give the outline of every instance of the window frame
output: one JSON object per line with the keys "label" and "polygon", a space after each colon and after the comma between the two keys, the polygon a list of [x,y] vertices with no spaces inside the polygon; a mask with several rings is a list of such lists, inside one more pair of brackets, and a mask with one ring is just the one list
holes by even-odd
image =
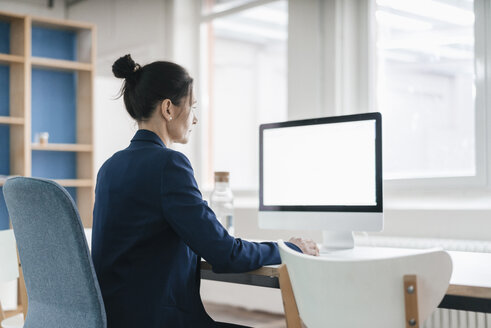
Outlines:
{"label": "window frame", "polygon": [[[320,1],[288,0],[289,23],[288,30],[288,120],[297,119],[358,113],[376,111],[375,86],[376,77],[375,62],[375,0],[367,1],[350,1],[342,0]],[[446,177],[383,180],[386,197],[385,209],[456,208],[466,208],[479,197],[491,198],[491,13],[491,4],[483,0],[474,0],[475,26],[475,63],[476,85],[475,119],[476,135],[476,175],[471,177]],[[220,12],[201,15],[197,27],[214,19],[276,1],[278,0],[257,0]],[[207,140],[208,126],[203,126],[201,136],[201,155],[197,156],[203,184],[206,175],[206,163],[210,154],[206,145]],[[237,200],[244,198],[245,207],[249,207],[257,201],[258,189],[233,190]],[[310,56],[307,61],[312,65],[318,67],[317,71],[307,80],[296,71],[301,64],[302,55]],[[305,34],[307,30],[313,36],[306,40],[302,40],[302,47],[293,47],[298,44],[300,32]],[[310,93],[301,100],[293,90],[305,91],[307,87]],[[206,195],[211,186],[204,189]],[[208,114],[203,111],[203,116]]]}
{"label": "window frame", "polygon": [[[489,143],[486,136],[488,132],[486,126],[486,117],[491,116],[491,111],[489,107],[490,86],[489,85],[489,74],[490,58],[486,58],[486,54],[490,51],[490,43],[488,39],[491,35],[486,32],[486,28],[490,25],[485,16],[491,16],[489,12],[490,6],[486,4],[485,0],[474,0],[474,6],[475,22],[474,26],[475,42],[475,78],[476,88],[475,111],[475,151],[476,175],[467,177],[445,177],[423,178],[385,179],[385,185],[388,191],[429,190],[434,192],[460,188],[471,189],[484,189],[489,187],[488,176],[491,160],[489,153]],[[371,28],[368,33],[367,38],[371,40],[370,44],[375,44],[376,40],[375,16],[376,0],[372,0],[368,10],[368,14],[371,19]],[[370,93],[376,95],[376,70],[371,71]],[[372,47],[373,54],[367,64],[371,67],[376,67],[376,60],[375,49]],[[376,111],[376,99],[372,99],[371,110]]]}
{"label": "window frame", "polygon": [[[491,141],[488,136],[491,135],[491,33],[486,31],[491,27],[491,5],[484,0],[474,0],[475,20],[475,47],[476,91],[475,113],[476,141],[476,175],[471,177],[444,177],[383,180],[387,200],[385,204],[387,208],[392,208],[392,204],[399,209],[412,209],[432,207],[431,202],[436,199],[448,198],[449,207],[455,207],[455,202],[462,202],[461,208],[468,206],[463,195],[471,194],[491,198]],[[325,54],[324,62],[326,66],[330,65],[335,77],[333,83],[323,85],[324,93],[332,92],[334,99],[334,108],[330,108],[328,101],[324,103],[323,115],[343,115],[377,111],[376,102],[376,58],[375,45],[376,37],[375,12],[376,4],[375,0],[358,2],[352,1],[334,0],[331,4],[322,10],[325,16],[329,14],[328,9],[335,12],[335,19],[323,21],[324,31],[334,31],[334,37],[326,32],[321,42],[333,42],[332,51]]]}
{"label": "window frame", "polygon": [[[200,180],[201,189],[206,197],[210,194],[213,188],[213,160],[214,152],[213,141],[210,133],[213,114],[209,107],[209,103],[202,102],[202,109],[203,117],[201,121],[203,125],[202,132],[200,136],[202,153],[198,156],[199,160]],[[199,8],[200,16],[198,24],[198,28],[201,36],[205,24],[209,24],[215,19],[226,17],[251,9],[271,3],[277,2],[282,0],[254,0],[243,3],[239,0],[237,6],[233,6],[224,10],[207,13],[203,13],[202,6],[202,1],[199,1]],[[241,206],[248,207],[255,206],[256,200],[258,204],[259,194],[258,189],[254,188],[234,188],[233,192],[236,199],[238,199]],[[207,86],[200,88],[204,91],[198,95],[202,100],[211,83],[208,78]],[[197,60],[200,62],[199,71],[203,72],[203,62],[201,57]],[[202,41],[200,36],[200,55],[203,49]],[[259,135],[259,126],[257,132]],[[205,75],[210,73],[208,71]]]}

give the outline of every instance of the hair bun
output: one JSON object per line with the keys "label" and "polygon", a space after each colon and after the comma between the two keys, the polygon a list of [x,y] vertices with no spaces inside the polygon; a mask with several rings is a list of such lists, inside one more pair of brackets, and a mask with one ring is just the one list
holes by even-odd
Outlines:
{"label": "hair bun", "polygon": [[130,53],[126,55],[121,57],[117,60],[114,63],[112,67],[112,71],[115,77],[119,78],[123,78],[128,80],[132,80],[135,76],[135,72],[140,68],[140,65],[135,63],[133,59],[131,58]]}

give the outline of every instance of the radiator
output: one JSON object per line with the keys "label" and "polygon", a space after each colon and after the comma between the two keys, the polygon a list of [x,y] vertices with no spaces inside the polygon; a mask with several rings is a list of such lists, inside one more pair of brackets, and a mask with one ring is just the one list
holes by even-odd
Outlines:
{"label": "radiator", "polygon": [[[402,248],[418,248],[422,249],[426,248],[439,247],[451,251],[462,251],[491,253],[491,242],[487,241],[463,240],[441,239],[417,238],[394,237],[369,236],[358,233],[355,237],[355,244],[361,246],[397,247]],[[480,313],[465,311],[442,309],[437,309],[424,324],[422,328],[491,328],[491,314]]]}

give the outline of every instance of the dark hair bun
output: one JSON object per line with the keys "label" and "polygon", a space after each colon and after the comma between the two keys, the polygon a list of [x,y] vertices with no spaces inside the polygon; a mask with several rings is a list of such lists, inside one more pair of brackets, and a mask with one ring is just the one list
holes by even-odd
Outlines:
{"label": "dark hair bun", "polygon": [[117,78],[125,78],[120,93],[123,97],[126,109],[132,118],[140,122],[151,117],[160,103],[165,99],[169,99],[174,105],[178,106],[192,94],[192,88],[193,80],[184,68],[174,63],[165,61],[158,61],[148,64],[142,67],[134,62],[129,54],[115,61],[112,67],[112,71]]}
{"label": "dark hair bun", "polygon": [[123,78],[129,80],[133,80],[135,75],[135,73],[140,67],[140,65],[136,64],[129,54],[125,55],[125,56],[121,57],[117,60],[115,62],[112,67],[112,71],[115,77],[119,78]]}

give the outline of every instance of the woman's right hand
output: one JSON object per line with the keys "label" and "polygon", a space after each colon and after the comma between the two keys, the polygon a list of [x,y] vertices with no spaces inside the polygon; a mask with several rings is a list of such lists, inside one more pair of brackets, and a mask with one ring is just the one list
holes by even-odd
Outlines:
{"label": "woman's right hand", "polygon": [[319,256],[319,249],[317,245],[314,241],[310,239],[306,240],[301,238],[291,237],[293,238],[290,238],[289,242],[294,244],[295,245],[300,248],[300,249],[303,253],[308,255]]}

